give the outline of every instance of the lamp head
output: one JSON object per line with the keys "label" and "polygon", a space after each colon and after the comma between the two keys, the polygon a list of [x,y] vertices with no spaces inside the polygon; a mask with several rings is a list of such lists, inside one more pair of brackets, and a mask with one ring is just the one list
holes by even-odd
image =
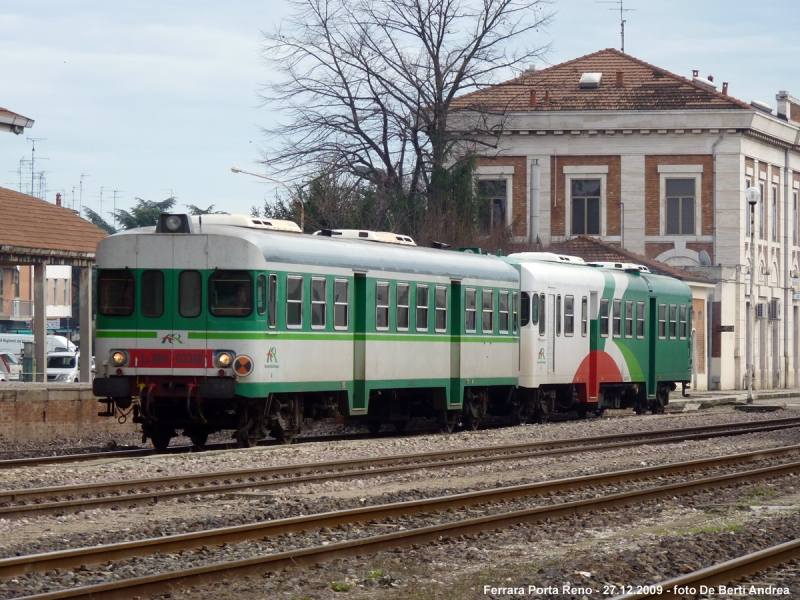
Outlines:
{"label": "lamp head", "polygon": [[756,187],[748,187],[745,193],[745,196],[748,203],[753,206],[759,202],[761,195],[760,190]]}

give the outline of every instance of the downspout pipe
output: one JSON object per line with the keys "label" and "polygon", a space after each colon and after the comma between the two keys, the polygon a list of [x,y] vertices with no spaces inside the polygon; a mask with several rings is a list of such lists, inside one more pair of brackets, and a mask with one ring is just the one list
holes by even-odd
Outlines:
{"label": "downspout pipe", "polygon": [[784,388],[788,388],[789,372],[789,314],[790,302],[789,269],[789,259],[790,255],[789,248],[790,239],[789,234],[790,225],[789,214],[789,194],[790,188],[789,183],[790,173],[789,169],[790,147],[785,148],[784,175],[784,223],[783,248],[784,252],[783,269],[783,285],[784,297],[783,301],[784,309],[783,319],[784,339]]}
{"label": "downspout pipe", "polygon": [[719,262],[716,250],[717,246],[716,223],[717,201],[717,159],[716,150],[718,145],[723,139],[725,134],[724,130],[720,130],[720,134],[716,141],[712,145],[713,175],[712,200],[713,204],[712,217],[712,230],[713,234],[712,239],[712,245],[713,263],[719,264]]}

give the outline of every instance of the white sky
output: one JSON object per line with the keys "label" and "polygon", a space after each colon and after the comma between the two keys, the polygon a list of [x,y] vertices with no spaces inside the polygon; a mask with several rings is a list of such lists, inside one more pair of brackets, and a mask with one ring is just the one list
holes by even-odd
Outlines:
{"label": "white sky", "polygon": [[[82,203],[99,212],[102,186],[103,212],[108,221],[115,189],[118,208],[129,208],[137,197],[158,201],[175,194],[179,204],[214,205],[227,212],[246,213],[276,192],[273,184],[229,170],[233,166],[258,172],[259,148],[265,143],[259,128],[270,125],[274,115],[260,104],[257,93],[270,76],[258,55],[263,31],[271,28],[289,8],[285,0],[176,0],[111,2],[83,0],[4,0],[0,6],[0,46],[4,75],[0,105],[35,120],[34,126],[19,137],[8,133],[0,136],[0,186],[18,190],[20,160],[31,157],[31,139],[37,137],[35,171],[45,170],[48,201],[60,190],[68,205],[79,203],[81,177],[84,173]],[[775,94],[782,89],[800,98],[800,73],[796,68],[800,3],[792,0],[627,0],[625,49],[629,54],[685,77],[694,69],[730,84],[729,93],[743,101],[760,100],[776,107]],[[556,0],[554,24],[541,35],[541,43],[553,42],[546,64],[557,63],[620,44],[619,11],[611,4],[587,0]],[[23,192],[30,190],[30,163],[22,168]]]}

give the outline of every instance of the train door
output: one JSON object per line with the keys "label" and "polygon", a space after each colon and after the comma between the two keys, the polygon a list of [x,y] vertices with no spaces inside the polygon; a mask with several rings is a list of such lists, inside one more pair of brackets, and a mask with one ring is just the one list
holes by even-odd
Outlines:
{"label": "train door", "polygon": [[598,352],[600,344],[598,314],[598,292],[590,291],[589,304],[588,324],[589,332],[589,377],[588,396],[589,402],[599,402],[598,385]]}
{"label": "train door", "polygon": [[450,380],[448,404],[448,409],[460,408],[463,398],[463,393],[461,385],[461,348],[463,324],[462,297],[462,286],[461,281],[453,280],[451,284],[451,297],[448,328],[450,333]]}
{"label": "train door", "polygon": [[547,294],[546,320],[547,350],[547,370],[548,374],[555,373],[555,328],[556,324],[555,303],[555,294]]}
{"label": "train door", "polygon": [[366,273],[354,273],[353,316],[354,327],[353,362],[353,371],[354,389],[351,407],[351,413],[356,414],[364,413],[366,406],[366,327],[367,305],[367,282]]}
{"label": "train door", "polygon": [[152,236],[138,236],[138,241],[136,258],[139,282],[136,301],[137,329],[135,366],[140,373],[142,369],[148,374],[168,375],[172,373],[172,351],[176,333],[173,329],[170,285],[173,263],[174,235],[156,234]]}
{"label": "train door", "polygon": [[[205,274],[208,269],[207,235],[199,234],[175,237],[173,250],[171,280],[167,282],[168,300],[167,312],[172,315],[172,337],[165,339],[164,344],[169,344],[172,349],[172,371],[174,375],[205,375],[205,368],[213,368],[208,350],[219,349],[219,343],[208,339],[208,294]],[[242,282],[249,290],[251,305],[255,313],[254,301],[256,281],[247,279]]]}
{"label": "train door", "polygon": [[648,399],[655,398],[657,387],[657,370],[656,366],[657,362],[658,336],[658,319],[657,302],[656,298],[652,297],[649,300],[649,316],[647,328],[649,357],[647,381],[647,393]]}

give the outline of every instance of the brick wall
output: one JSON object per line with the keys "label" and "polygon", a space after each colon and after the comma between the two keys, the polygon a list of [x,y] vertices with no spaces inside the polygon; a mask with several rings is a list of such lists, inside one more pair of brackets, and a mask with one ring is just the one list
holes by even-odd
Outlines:
{"label": "brick wall", "polygon": [[565,218],[566,196],[569,192],[565,188],[566,178],[563,171],[564,166],[608,166],[606,186],[606,236],[619,236],[621,232],[621,215],[620,206],[621,184],[621,163],[620,156],[551,156],[551,236],[566,236]]}
{"label": "brick wall", "polygon": [[706,352],[705,344],[706,322],[705,304],[704,300],[695,298],[692,302],[693,316],[693,325],[695,330],[696,358],[696,367],[697,373],[702,374],[706,373]]}
{"label": "brick wall", "polygon": [[645,229],[645,234],[649,236],[660,236],[661,208],[661,195],[659,165],[703,165],[700,195],[701,217],[701,235],[713,235],[713,157],[709,155],[652,155],[645,157],[645,212],[646,216]]}
{"label": "brick wall", "polygon": [[686,242],[686,248],[694,251],[699,253],[701,250],[705,250],[713,260],[713,244],[709,242]]}
{"label": "brick wall", "polygon": [[654,259],[664,252],[674,249],[674,243],[668,243],[646,242],[645,245],[645,254],[648,258],[652,258]]}
{"label": "brick wall", "polygon": [[136,433],[140,427],[132,423],[132,414],[124,424],[120,424],[116,418],[99,417],[97,413],[105,409],[105,404],[100,404],[93,395],[89,384],[62,385],[49,387],[45,384],[0,384],[0,440],[7,443],[51,440],[57,437],[80,437],[86,435],[105,433]]}
{"label": "brick wall", "polygon": [[514,166],[514,171],[512,181],[512,213],[511,218],[513,236],[527,236],[527,203],[527,157],[504,156],[495,158],[491,157],[478,157],[478,166]]}

